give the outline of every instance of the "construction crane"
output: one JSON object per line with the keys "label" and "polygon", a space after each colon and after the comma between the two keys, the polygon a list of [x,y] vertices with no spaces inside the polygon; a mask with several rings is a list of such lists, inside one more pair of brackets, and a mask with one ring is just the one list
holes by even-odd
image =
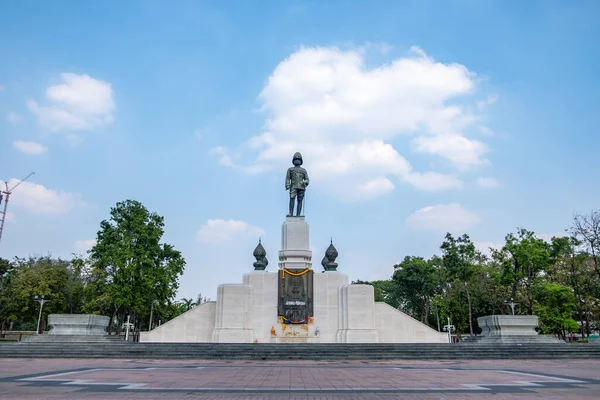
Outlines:
{"label": "construction crane", "polygon": [[0,191],[0,207],[4,203],[3,209],[0,215],[1,218],[0,223],[0,240],[1,242],[2,235],[7,214],[7,207],[10,196],[14,190],[22,183],[28,179],[28,178],[34,174],[34,172],[32,172],[23,179],[17,183],[9,189],[8,185],[8,181],[5,182],[5,190]]}

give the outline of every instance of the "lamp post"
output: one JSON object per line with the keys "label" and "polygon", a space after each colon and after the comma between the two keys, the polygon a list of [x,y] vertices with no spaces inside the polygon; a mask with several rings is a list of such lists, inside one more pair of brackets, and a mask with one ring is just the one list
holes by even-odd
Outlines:
{"label": "lamp post", "polygon": [[448,332],[448,343],[452,343],[452,338],[451,334],[452,330],[455,330],[455,326],[450,324],[450,317],[448,317],[448,324],[443,327],[443,331],[444,330]]}
{"label": "lamp post", "polygon": [[514,317],[515,313],[515,306],[519,303],[514,303],[514,299],[512,298],[511,297],[509,302],[509,300],[505,300],[504,303],[509,305],[511,308],[512,314]]}
{"label": "lamp post", "polygon": [[35,295],[33,299],[39,303],[40,303],[40,307],[38,319],[37,326],[36,334],[39,334],[40,325],[43,307],[43,306],[46,302],[51,301],[45,299],[44,295],[38,296],[39,295]]}

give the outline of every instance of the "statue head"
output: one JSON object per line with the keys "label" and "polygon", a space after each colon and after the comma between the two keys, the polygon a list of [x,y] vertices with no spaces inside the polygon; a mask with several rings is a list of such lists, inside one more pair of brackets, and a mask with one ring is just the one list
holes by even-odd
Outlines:
{"label": "statue head", "polygon": [[300,152],[296,152],[293,157],[293,165],[298,166],[303,164],[302,156]]}

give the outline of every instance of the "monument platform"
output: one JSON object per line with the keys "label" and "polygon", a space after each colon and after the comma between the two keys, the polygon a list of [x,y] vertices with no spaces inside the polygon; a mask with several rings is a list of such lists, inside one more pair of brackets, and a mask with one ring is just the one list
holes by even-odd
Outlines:
{"label": "monument platform", "polygon": [[[373,285],[351,285],[348,275],[339,272],[336,260],[338,253],[332,242],[326,247],[321,264],[323,271],[313,270],[309,223],[302,214],[303,196],[309,183],[308,172],[302,166],[303,162],[301,153],[295,153],[292,160],[293,166],[287,170],[285,186],[290,195],[289,214],[281,226],[281,246],[278,252],[278,271],[266,271],[268,265],[267,252],[260,240],[253,253],[256,260],[253,264],[254,270],[243,275],[241,283],[222,284],[218,286],[216,302],[205,303],[150,331],[140,333],[140,342],[189,342],[287,344],[319,345],[325,343],[446,343],[446,335],[383,303],[375,302]],[[296,216],[293,216],[296,202]]]}
{"label": "monument platform", "polygon": [[277,271],[267,271],[266,251],[260,242],[254,254],[257,259],[254,270],[243,275],[241,283],[219,285],[216,302],[207,302],[148,332],[141,332],[140,342],[186,342],[300,344],[313,345],[327,343],[447,343],[447,336],[384,303],[374,301],[374,288],[370,285],[351,285],[348,275],[339,272],[335,260],[338,254],[332,243],[326,248],[321,274],[313,270],[309,226],[304,217],[286,217],[281,230],[282,238]]}

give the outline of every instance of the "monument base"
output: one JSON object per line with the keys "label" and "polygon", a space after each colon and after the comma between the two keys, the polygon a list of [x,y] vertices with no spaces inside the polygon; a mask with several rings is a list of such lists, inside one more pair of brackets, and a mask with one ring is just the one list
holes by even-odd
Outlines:
{"label": "monument base", "polygon": [[106,329],[109,324],[110,318],[107,316],[87,314],[50,314],[48,317],[48,325],[52,328],[48,334],[51,335],[70,335],[99,336],[108,335]]}
{"label": "monument base", "polygon": [[477,318],[478,325],[482,330],[482,336],[503,336],[526,335],[536,336],[538,334],[535,329],[538,325],[538,317],[533,315],[490,315]]}
{"label": "monument base", "polygon": [[538,316],[522,315],[490,315],[477,318],[478,326],[483,330],[481,336],[467,337],[462,341],[467,344],[520,344],[553,343],[563,343],[565,342],[551,335],[539,335],[535,329],[538,325]]}

